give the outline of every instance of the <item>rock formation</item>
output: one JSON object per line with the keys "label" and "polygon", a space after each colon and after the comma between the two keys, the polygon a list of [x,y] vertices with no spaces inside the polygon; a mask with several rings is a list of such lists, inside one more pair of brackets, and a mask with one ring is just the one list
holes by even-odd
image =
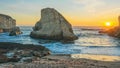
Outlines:
{"label": "rock formation", "polygon": [[52,8],[44,8],[46,9],[42,9],[41,12],[41,17],[40,21],[37,22],[33,28],[33,30],[30,35],[31,37],[36,38],[44,39],[59,40],[67,40],[67,41],[71,40],[69,41],[77,39],[77,36],[74,35],[71,24],[58,12],[54,9]]}
{"label": "rock formation", "polygon": [[120,28],[120,15],[118,18],[119,26]]}
{"label": "rock formation", "polygon": [[10,31],[10,29],[16,26],[16,20],[9,16],[8,15],[0,14],[0,32],[6,32]]}
{"label": "rock formation", "polygon": [[16,20],[9,16],[8,15],[0,14],[0,33],[5,32],[10,32],[9,36],[10,35],[11,36],[21,34],[23,32],[21,32],[19,27],[16,27]]}
{"label": "rock formation", "polygon": [[[45,47],[40,45],[26,44],[13,43],[7,42],[0,42],[0,63],[13,62],[17,62],[21,60],[23,61],[28,59],[25,59],[25,56],[27,58],[28,57],[32,57],[28,60],[32,59],[31,60],[35,58],[39,58],[50,55],[50,50],[49,49]],[[10,54],[12,55],[9,55]]]}
{"label": "rock formation", "polygon": [[119,25],[119,26],[113,28],[107,31],[107,34],[114,37],[120,38],[120,16],[118,17]]}
{"label": "rock formation", "polygon": [[19,27],[15,27],[13,28],[12,28],[9,34],[9,36],[13,36],[17,35],[22,34],[22,33]]}

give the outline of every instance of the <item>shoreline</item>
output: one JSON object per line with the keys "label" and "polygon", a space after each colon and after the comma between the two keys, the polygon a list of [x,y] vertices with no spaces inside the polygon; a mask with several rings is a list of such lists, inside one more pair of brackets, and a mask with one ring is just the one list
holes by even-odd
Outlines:
{"label": "shoreline", "polygon": [[[46,67],[53,68],[119,68],[120,66],[120,61],[115,60],[113,61],[102,61],[98,60],[90,59],[91,57],[94,58],[98,57],[99,59],[100,55],[99,55],[95,57],[95,55],[88,56],[89,59],[83,57],[84,58],[75,58],[78,57],[82,57],[83,54],[82,55],[78,54],[53,54],[55,55],[51,54],[53,55],[47,55],[43,57],[39,58],[37,58],[34,60],[31,61],[33,62],[12,62],[4,63],[0,64],[0,68],[48,68]],[[15,48],[18,44],[18,48],[19,46],[21,47],[19,48],[24,49],[24,47],[26,47],[30,48],[27,46],[20,46],[22,45],[31,45],[29,44],[24,44],[14,43],[4,42],[5,45],[3,46],[7,45],[11,45],[15,44]],[[1,45],[2,44],[4,43],[2,42],[0,42],[0,47]],[[106,60],[104,57],[102,60]],[[40,47],[42,46],[37,46],[37,48]],[[113,58],[112,56],[110,59]],[[105,57],[108,58],[108,56]],[[119,57],[118,59],[120,59]]]}

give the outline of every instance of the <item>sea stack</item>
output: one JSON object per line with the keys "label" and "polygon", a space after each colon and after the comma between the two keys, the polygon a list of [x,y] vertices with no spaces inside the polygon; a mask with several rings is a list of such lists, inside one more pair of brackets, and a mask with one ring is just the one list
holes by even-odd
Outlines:
{"label": "sea stack", "polygon": [[33,28],[33,30],[30,35],[32,38],[46,39],[53,40],[62,40],[71,41],[76,39],[79,37],[75,36],[75,34],[73,32],[71,24],[57,11],[53,8],[44,8],[46,9],[42,9],[41,12],[41,19],[37,22]]}
{"label": "sea stack", "polygon": [[21,34],[23,32],[21,32],[19,27],[16,27],[16,20],[9,16],[4,14],[0,14],[0,33],[6,32],[10,32],[10,36]]}
{"label": "sea stack", "polygon": [[9,16],[8,15],[0,14],[0,32],[9,32],[11,28],[12,29],[14,27],[16,27],[16,20]]}

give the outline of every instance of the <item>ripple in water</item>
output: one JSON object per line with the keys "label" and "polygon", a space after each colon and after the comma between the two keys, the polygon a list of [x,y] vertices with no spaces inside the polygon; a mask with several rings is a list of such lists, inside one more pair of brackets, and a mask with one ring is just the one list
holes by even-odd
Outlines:
{"label": "ripple in water", "polygon": [[[120,56],[120,42],[119,42],[120,40],[112,37],[110,37],[104,34],[99,34],[97,30],[96,31],[94,30],[81,30],[81,28],[74,28],[74,32],[79,38],[79,39],[74,41],[74,43],[69,43],[65,44],[57,41],[50,41],[46,43],[46,42],[44,43],[45,40],[35,39],[30,38],[29,35],[32,30],[32,27],[30,26],[22,26],[21,29],[23,32],[23,34],[16,36],[8,36],[8,33],[1,33],[0,36],[0,42],[12,42],[26,44],[35,44],[42,45],[48,48],[52,51],[53,54],[82,54],[97,55],[101,55],[116,56]],[[41,42],[43,43],[40,43]]]}

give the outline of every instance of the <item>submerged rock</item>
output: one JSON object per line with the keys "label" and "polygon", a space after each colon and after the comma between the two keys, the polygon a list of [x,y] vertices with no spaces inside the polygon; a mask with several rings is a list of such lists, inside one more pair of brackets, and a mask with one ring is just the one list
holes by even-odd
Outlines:
{"label": "submerged rock", "polygon": [[107,33],[107,31],[105,30],[100,30],[99,33]]}
{"label": "submerged rock", "polygon": [[73,32],[71,24],[62,16],[59,12],[52,8],[44,8],[46,9],[42,9],[41,13],[41,17],[40,21],[37,22],[33,28],[33,30],[30,35],[32,38],[46,39],[55,40],[68,40],[69,41],[77,39],[79,37],[75,36],[75,34]]}

